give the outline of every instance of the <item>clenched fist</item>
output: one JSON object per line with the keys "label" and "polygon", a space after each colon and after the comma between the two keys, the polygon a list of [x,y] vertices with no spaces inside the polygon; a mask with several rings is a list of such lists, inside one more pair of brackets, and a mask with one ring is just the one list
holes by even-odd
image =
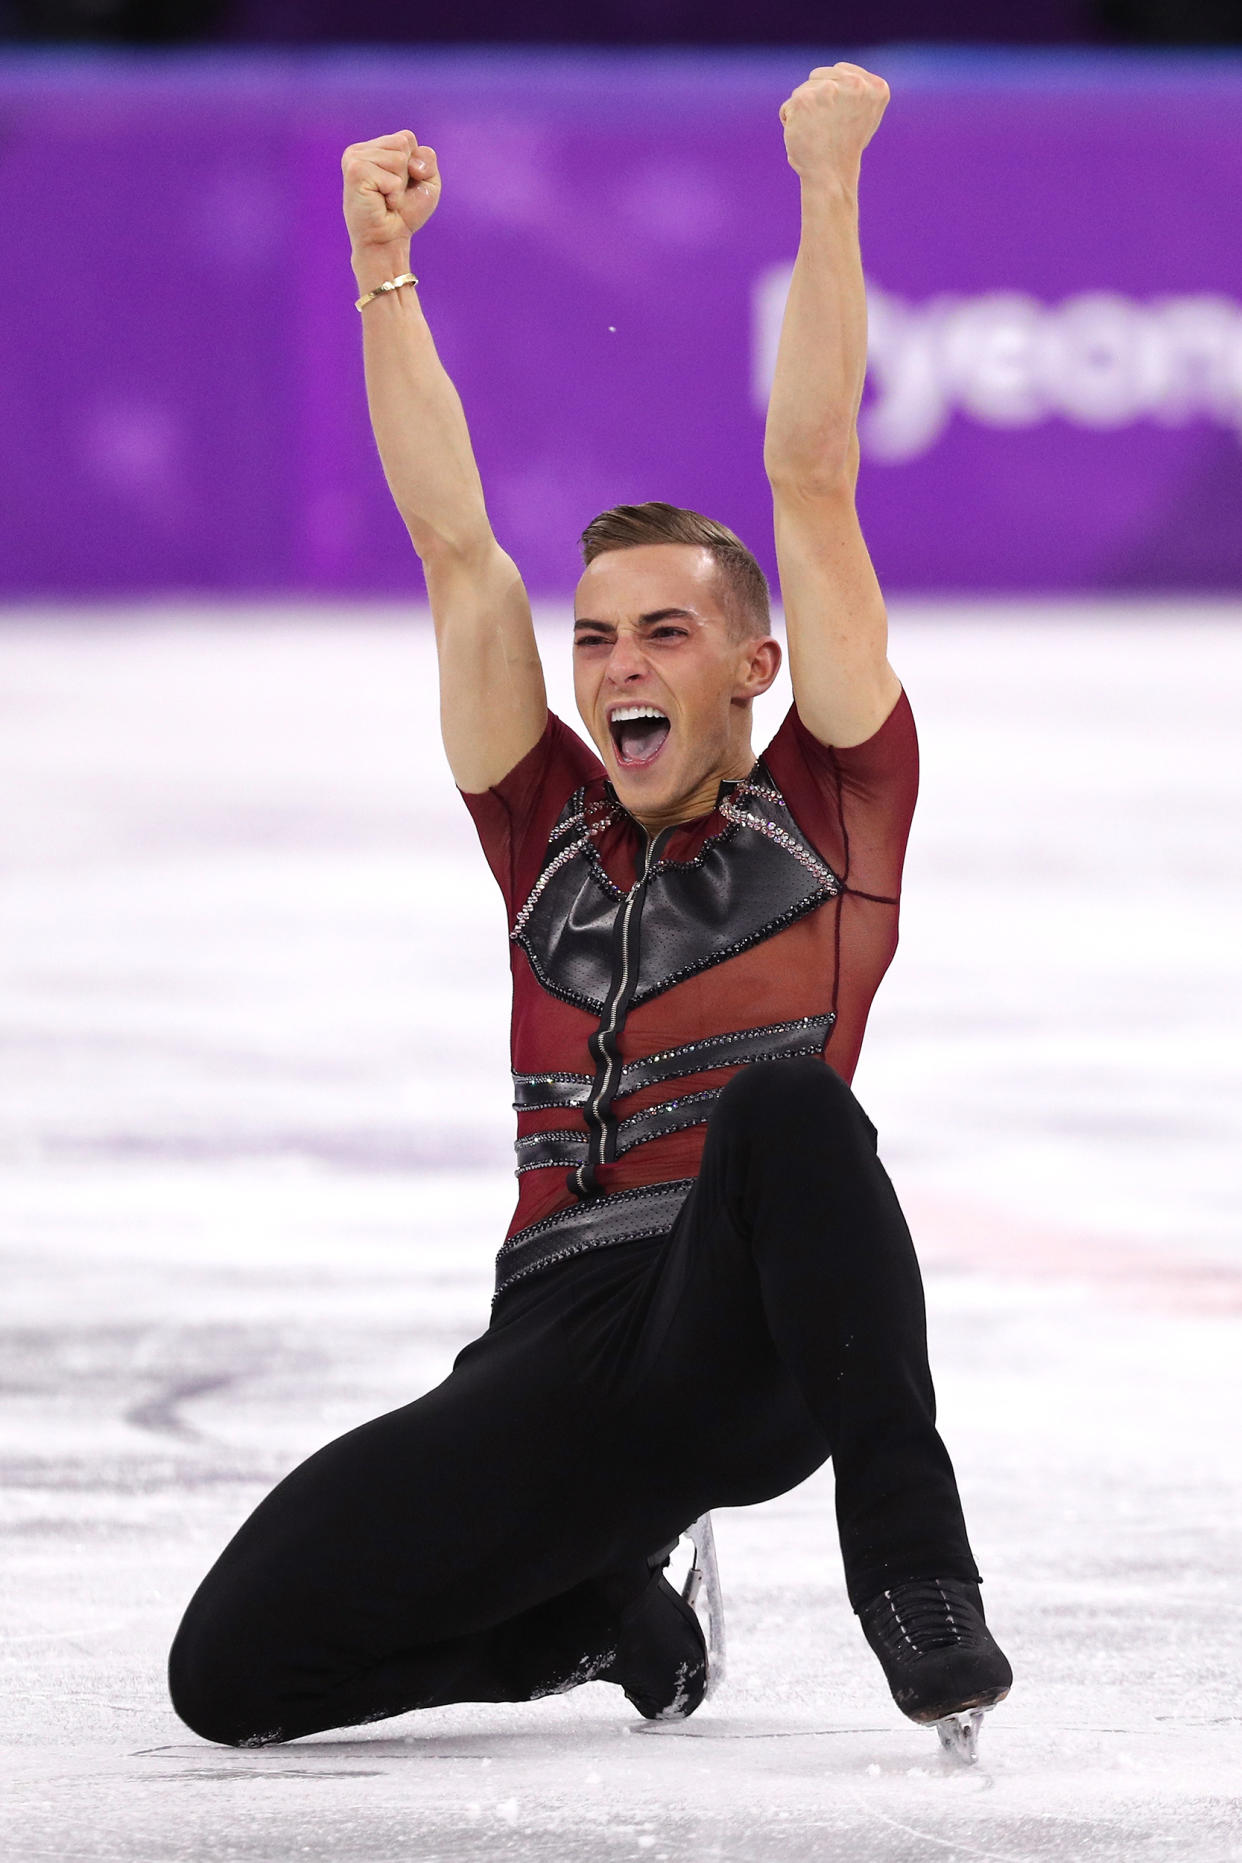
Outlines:
{"label": "clenched fist", "polygon": [[395,245],[407,240],[429,220],[439,200],[441,183],[434,149],[425,145],[420,147],[413,132],[407,130],[348,147],[341,160],[344,179],[344,214],[354,250]]}
{"label": "clenched fist", "polygon": [[891,95],[886,81],[852,63],[840,62],[830,67],[817,67],[779,109],[789,163],[803,179],[835,178],[856,184],[862,152],[878,126]]}

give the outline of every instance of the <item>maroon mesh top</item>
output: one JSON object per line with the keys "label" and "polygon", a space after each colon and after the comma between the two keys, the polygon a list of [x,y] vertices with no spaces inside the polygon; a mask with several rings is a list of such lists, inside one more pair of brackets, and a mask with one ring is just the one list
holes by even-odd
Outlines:
{"label": "maroon mesh top", "polygon": [[651,837],[620,804],[595,751],[551,712],[541,740],[501,782],[483,793],[462,793],[507,906],[513,979],[512,1056],[518,1124],[518,1202],[508,1234],[553,1228],[570,1205],[618,1192],[694,1179],[711,1102],[738,1067],[756,1059],[821,1054],[848,1082],[853,1076],[871,1000],[896,947],[901,869],[917,788],[917,739],[905,694],[868,741],[850,749],[826,749],[803,725],[793,705],[746,780],[721,782],[715,809]]}

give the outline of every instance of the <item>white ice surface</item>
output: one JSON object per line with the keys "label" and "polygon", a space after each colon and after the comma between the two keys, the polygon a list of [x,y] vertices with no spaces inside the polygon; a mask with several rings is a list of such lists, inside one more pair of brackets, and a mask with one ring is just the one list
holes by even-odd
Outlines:
{"label": "white ice surface", "polygon": [[[193,1585],[266,1486],[324,1439],[429,1387],[486,1317],[491,1261],[512,1201],[502,906],[439,753],[432,638],[418,610],[11,612],[0,627],[3,900],[0,1407],[4,1608],[0,1855],[9,1860],[557,1859],[867,1863],[1216,1863],[1242,1858],[1242,1569],[1241,878],[1242,607],[1137,608],[895,608],[893,652],[921,724],[925,782],[909,860],[902,948],[878,999],[857,1080],[923,1251],[942,1424],[958,1467],[993,1624],[1018,1673],[1012,1698],[985,1722],[980,1767],[954,1771],[893,1707],[842,1593],[828,1470],[774,1504],[717,1516],[731,1637],[730,1680],[682,1729],[651,1731],[606,1684],[526,1707],[459,1707],[257,1753],[210,1748],[179,1726],[163,1695],[163,1654]],[[554,705],[572,721],[565,616],[540,619]],[[784,687],[756,722],[760,748],[788,702]]]}

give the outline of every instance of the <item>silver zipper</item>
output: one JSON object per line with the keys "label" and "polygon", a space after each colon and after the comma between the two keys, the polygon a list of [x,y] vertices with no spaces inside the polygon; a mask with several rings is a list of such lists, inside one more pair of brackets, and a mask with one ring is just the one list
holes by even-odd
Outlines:
{"label": "silver zipper", "polygon": [[[623,915],[621,939],[621,972],[612,996],[609,1024],[598,1031],[598,1043],[607,1058],[607,1068],[598,1089],[584,1110],[584,1120],[598,1122],[602,1104],[612,1091],[619,1056],[610,1044],[615,1035],[619,1008],[627,993],[630,967],[630,923],[634,908],[649,874],[659,833],[654,839],[646,829],[647,845],[642,869],[627,897]],[[584,1174],[587,1165],[579,1166],[576,1173],[580,1193],[585,1194]]]}

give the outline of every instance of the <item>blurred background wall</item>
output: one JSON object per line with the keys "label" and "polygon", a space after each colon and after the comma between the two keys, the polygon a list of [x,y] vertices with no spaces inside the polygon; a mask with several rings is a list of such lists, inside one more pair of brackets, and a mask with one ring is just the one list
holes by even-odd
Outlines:
{"label": "blurred background wall", "polygon": [[861,215],[872,324],[859,508],[883,585],[894,593],[1230,591],[1242,586],[1242,56],[1237,8],[1206,0],[1033,0],[1019,21],[978,0],[947,8],[890,1],[831,9],[770,0],[758,45],[753,4],[608,0],[586,19],[566,0],[539,0],[516,19],[488,0],[427,13],[396,0],[295,6],[288,0],[12,0],[0,13],[0,189],[7,229],[0,255],[0,601],[163,595],[394,595],[418,581],[369,436],[338,164],[346,143],[408,127],[440,151],[445,199],[415,249],[422,299],[471,421],[495,526],[540,596],[572,588],[578,531],[604,505],[656,496],[699,507],[735,526],[772,565],[761,447],[764,397],[797,229],[797,184],[785,161],[776,109],[813,63],[847,56],[883,72],[894,100],[865,161]]}

